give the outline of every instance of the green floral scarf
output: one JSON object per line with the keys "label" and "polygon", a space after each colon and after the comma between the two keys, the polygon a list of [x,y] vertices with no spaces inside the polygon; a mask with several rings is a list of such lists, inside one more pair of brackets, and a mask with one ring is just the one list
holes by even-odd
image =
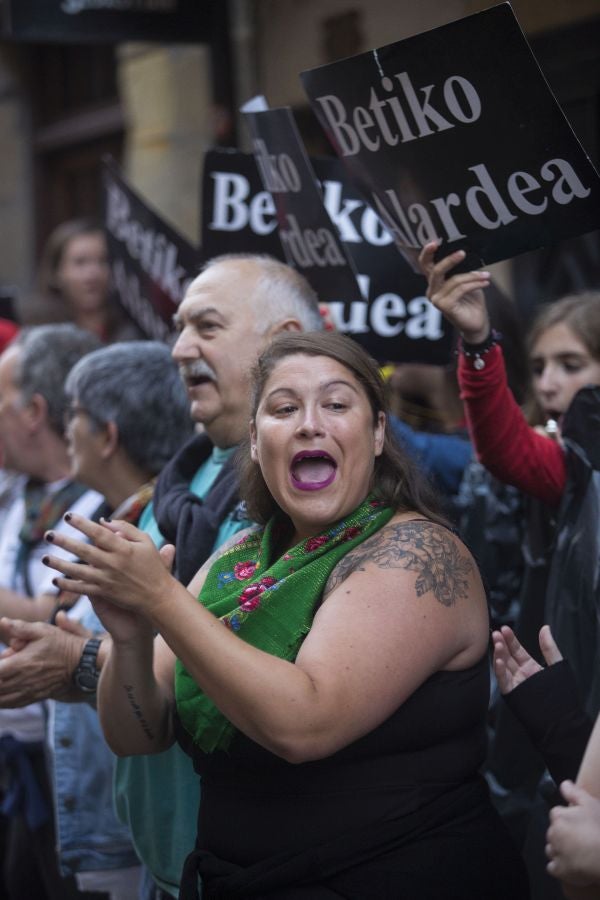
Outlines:
{"label": "green floral scarf", "polygon": [[[324,532],[302,541],[279,558],[272,559],[278,530],[278,518],[271,519],[263,530],[252,533],[224,553],[211,568],[198,600],[228,627],[248,643],[275,656],[291,661],[295,659],[304,638],[309,631],[327,581],[333,569],[340,559],[390,520],[393,510],[371,496],[349,515]],[[219,749],[227,750],[236,729],[199,688],[179,660],[175,672],[175,691],[178,714],[185,729],[199,748],[206,753]]]}

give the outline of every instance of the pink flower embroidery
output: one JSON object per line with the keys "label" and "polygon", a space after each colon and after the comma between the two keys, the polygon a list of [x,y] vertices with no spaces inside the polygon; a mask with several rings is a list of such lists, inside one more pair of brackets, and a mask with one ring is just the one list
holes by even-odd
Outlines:
{"label": "pink flower embroidery", "polygon": [[349,526],[345,531],[342,536],[342,541],[347,541],[351,540],[355,537],[361,533],[362,529],[356,526]]}
{"label": "pink flower embroidery", "polygon": [[244,580],[251,577],[254,573],[257,567],[256,563],[252,561],[238,562],[234,566],[234,575],[237,580]]}
{"label": "pink flower embroidery", "polygon": [[276,583],[276,579],[271,576],[266,576],[260,579],[260,584],[264,586],[264,588],[267,588],[272,586]]}
{"label": "pink flower embroidery", "polygon": [[260,604],[260,595],[258,594],[246,600],[240,604],[240,609],[246,611],[251,611],[257,608]]}
{"label": "pink flower embroidery", "polygon": [[260,582],[249,585],[243,590],[238,599],[239,607],[247,612],[257,608],[260,604],[260,595],[268,588],[276,584],[276,579],[270,576],[265,576]]}
{"label": "pink flower embroidery", "polygon": [[327,535],[322,535],[318,536],[312,537],[306,541],[305,548],[305,552],[311,552],[317,549],[325,543],[328,539]]}

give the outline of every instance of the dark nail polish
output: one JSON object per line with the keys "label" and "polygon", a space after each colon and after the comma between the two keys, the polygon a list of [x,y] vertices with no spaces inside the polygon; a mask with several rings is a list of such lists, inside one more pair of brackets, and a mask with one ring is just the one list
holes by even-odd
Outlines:
{"label": "dark nail polish", "polygon": [[64,520],[69,523],[72,517],[72,513],[68,512],[64,514]]}
{"label": "dark nail polish", "polygon": [[44,565],[48,565],[49,563],[49,557],[48,555],[44,555],[41,560],[41,561]]}
{"label": "dark nail polish", "polygon": [[45,540],[48,542],[53,542],[55,537],[54,532],[52,531],[48,531],[45,536]]}
{"label": "dark nail polish", "polygon": [[55,587],[59,587],[58,582],[58,578],[56,577],[52,579],[52,583]]}

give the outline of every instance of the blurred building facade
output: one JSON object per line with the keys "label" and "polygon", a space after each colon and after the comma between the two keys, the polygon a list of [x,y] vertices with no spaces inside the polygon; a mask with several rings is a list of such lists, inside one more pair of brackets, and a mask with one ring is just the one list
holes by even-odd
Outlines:
{"label": "blurred building facade", "polygon": [[[24,313],[43,240],[59,221],[77,215],[99,214],[99,174],[102,155],[109,153],[120,163],[132,184],[176,227],[195,244],[199,238],[201,164],[204,151],[214,145],[245,146],[246,138],[237,113],[238,105],[256,93],[264,93],[271,105],[291,105],[310,152],[327,152],[325,139],[311,114],[298,77],[299,71],[410,36],[489,7],[490,0],[422,0],[417,4],[381,0],[198,0],[219,9],[211,38],[205,43],[32,44],[0,40],[0,285],[13,287]],[[598,165],[600,142],[600,0],[513,0],[513,8],[559,101],[590,157]],[[550,278],[552,291],[559,288],[545,258],[528,254],[501,271],[507,287],[536,294]],[[597,235],[589,242],[577,242],[573,254],[583,255],[582,266],[600,266]]]}

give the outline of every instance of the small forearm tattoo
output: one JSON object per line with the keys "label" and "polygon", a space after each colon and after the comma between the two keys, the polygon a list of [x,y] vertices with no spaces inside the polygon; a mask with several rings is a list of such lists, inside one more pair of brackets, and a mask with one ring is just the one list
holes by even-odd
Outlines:
{"label": "small forearm tattoo", "polygon": [[133,685],[123,685],[128,701],[134,715],[138,720],[141,727],[149,740],[154,740],[155,735],[149,726],[144,716],[141,708],[135,699]]}
{"label": "small forearm tattoo", "polygon": [[450,607],[468,595],[469,577],[474,567],[472,560],[444,527],[425,520],[414,520],[409,522],[389,524],[346,555],[336,566],[327,582],[324,597],[330,593],[355,571],[365,571],[366,564],[372,564],[382,569],[402,569],[416,573],[415,589],[418,597],[431,592],[442,605]]}

